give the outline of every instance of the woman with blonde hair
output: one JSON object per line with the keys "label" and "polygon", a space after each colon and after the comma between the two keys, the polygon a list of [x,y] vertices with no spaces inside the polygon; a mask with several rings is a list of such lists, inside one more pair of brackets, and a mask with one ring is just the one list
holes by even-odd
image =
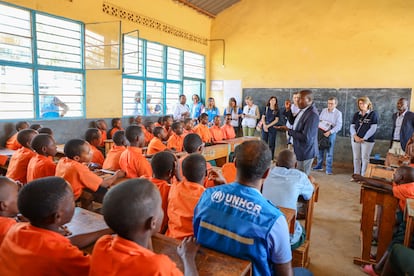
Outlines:
{"label": "woman with blonde hair", "polygon": [[242,122],[243,136],[254,136],[254,132],[256,128],[256,124],[258,119],[260,118],[260,114],[259,109],[257,105],[253,104],[253,100],[251,96],[247,96],[246,98],[245,96],[245,101],[246,105],[244,106],[243,111],[242,118],[243,118]]}
{"label": "woman with blonde hair", "polygon": [[364,175],[366,170],[369,163],[369,158],[375,143],[374,140],[375,133],[377,129],[378,119],[377,112],[373,110],[373,106],[370,100],[367,96],[363,96],[357,99],[357,104],[359,111],[354,114],[351,124],[350,129],[351,140],[353,155],[354,174]]}
{"label": "woman with blonde hair", "polygon": [[228,106],[225,108],[223,116],[226,117],[226,115],[231,115],[231,119],[230,117],[231,122],[230,124],[232,125],[237,136],[238,137],[240,136],[239,131],[239,118],[241,117],[242,111],[237,105],[237,102],[235,98],[233,97],[232,97],[229,99]]}

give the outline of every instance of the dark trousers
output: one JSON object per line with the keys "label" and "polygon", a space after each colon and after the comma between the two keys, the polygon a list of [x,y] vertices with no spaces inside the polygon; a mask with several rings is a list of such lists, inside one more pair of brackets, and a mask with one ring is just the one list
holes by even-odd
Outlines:
{"label": "dark trousers", "polygon": [[274,155],[276,138],[277,131],[276,128],[272,127],[268,129],[268,132],[266,132],[262,130],[262,140],[266,142],[268,144],[272,154],[272,160],[274,159]]}

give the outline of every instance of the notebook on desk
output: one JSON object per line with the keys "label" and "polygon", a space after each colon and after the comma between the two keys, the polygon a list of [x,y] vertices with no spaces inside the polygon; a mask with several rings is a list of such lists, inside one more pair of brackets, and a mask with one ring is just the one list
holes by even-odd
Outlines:
{"label": "notebook on desk", "polygon": [[105,222],[103,216],[99,214],[95,213],[79,207],[76,207],[75,210],[74,215],[72,219],[69,223],[65,225],[71,234],[67,237],[70,238],[79,235],[92,233],[107,229],[110,229]]}

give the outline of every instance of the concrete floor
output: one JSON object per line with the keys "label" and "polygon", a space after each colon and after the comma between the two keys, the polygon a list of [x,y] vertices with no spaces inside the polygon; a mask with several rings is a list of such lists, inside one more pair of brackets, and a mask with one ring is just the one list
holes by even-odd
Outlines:
{"label": "concrete floor", "polygon": [[360,185],[354,182],[350,182],[353,169],[345,168],[334,169],[334,175],[326,175],[325,172],[312,172],[311,174],[320,185],[319,200],[315,205],[313,222],[312,227],[310,251],[310,265],[309,269],[317,276],[322,275],[366,275],[360,269],[358,265],[353,264],[353,257],[360,256],[360,245],[359,234],[361,211],[361,206],[359,202]]}

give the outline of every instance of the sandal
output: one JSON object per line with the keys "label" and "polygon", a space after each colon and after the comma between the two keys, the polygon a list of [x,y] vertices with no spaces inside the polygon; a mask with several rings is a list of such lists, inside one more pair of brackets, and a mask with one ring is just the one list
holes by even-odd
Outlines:
{"label": "sandal", "polygon": [[361,265],[361,270],[365,273],[372,276],[379,276],[375,271],[373,265],[363,265],[362,267]]}

